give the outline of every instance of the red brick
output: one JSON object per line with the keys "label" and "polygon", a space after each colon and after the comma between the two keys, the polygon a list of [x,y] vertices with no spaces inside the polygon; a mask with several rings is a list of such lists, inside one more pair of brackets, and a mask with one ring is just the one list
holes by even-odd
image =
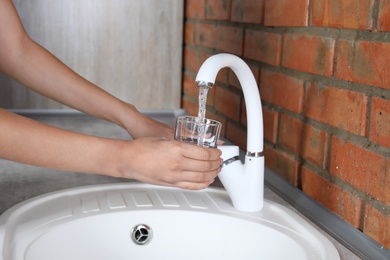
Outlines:
{"label": "red brick", "polygon": [[328,133],[320,130],[308,125],[297,119],[290,117],[285,114],[281,114],[280,123],[279,142],[295,153],[301,156],[305,159],[325,169],[327,165],[327,160],[329,137]]}
{"label": "red brick", "polygon": [[286,75],[273,72],[263,69],[261,72],[261,80],[260,87],[261,97],[263,100],[295,112],[298,113],[302,112],[303,107],[304,89],[304,83],[303,81]]}
{"label": "red brick", "polygon": [[192,100],[186,99],[188,98],[183,98],[182,101],[182,108],[186,110],[190,115],[197,116],[198,114],[198,106],[197,102],[196,102]]}
{"label": "red brick", "polygon": [[309,0],[272,0],[270,1],[266,1],[265,6],[265,11],[264,24],[267,26],[308,26],[308,10]]}
{"label": "red brick", "polygon": [[379,0],[379,5],[378,24],[378,30],[381,31],[390,31],[390,1],[388,0]]}
{"label": "red brick", "polygon": [[191,23],[186,23],[185,25],[184,38],[184,42],[189,45],[190,45],[194,44],[195,40],[196,32],[195,28],[195,24]]}
{"label": "red brick", "polygon": [[378,87],[390,89],[390,65],[390,43],[360,41],[356,42],[348,41],[340,41],[339,44],[338,59],[338,63],[336,75],[338,78],[349,81],[376,86]]}
{"label": "red brick", "polygon": [[367,193],[373,197],[387,204],[390,204],[390,159],[388,159],[363,148],[343,140],[333,137],[332,142],[330,169],[331,173],[337,177],[349,183],[360,190]]}
{"label": "red brick", "polygon": [[282,36],[279,34],[264,32],[250,30],[246,30],[245,37],[245,41],[244,56],[248,58],[256,60],[273,65],[279,65],[280,61],[281,51],[281,42]]}
{"label": "red brick", "polygon": [[230,0],[206,0],[206,19],[221,20],[229,20],[230,18],[230,4],[231,6]]}
{"label": "red brick", "polygon": [[206,59],[207,57],[204,53],[194,50],[187,48],[185,48],[184,51],[184,65],[185,69],[191,71],[195,73],[197,73],[203,63]]}
{"label": "red brick", "polygon": [[314,36],[298,34],[285,34],[283,41],[283,51],[282,66],[296,70],[327,76],[331,76],[333,73],[333,69],[335,46],[335,39],[327,37]]}
{"label": "red brick", "polygon": [[216,49],[220,51],[232,53],[240,56],[242,55],[243,43],[244,38],[243,29],[234,27],[227,26],[223,26],[211,24],[197,24],[196,33],[195,44],[202,46],[207,48]]}
{"label": "red brick", "polygon": [[370,131],[370,140],[384,146],[390,148],[390,101],[388,100],[373,97],[372,100]]}
{"label": "red brick", "polygon": [[264,151],[265,155],[265,165],[269,168],[274,172],[281,176],[288,181],[291,185],[298,186],[298,174],[300,163],[293,157],[279,150],[276,150],[267,146],[266,146]]}
{"label": "red brick", "polygon": [[364,136],[366,135],[367,125],[367,120],[368,98],[363,94],[347,90],[343,90],[332,87],[323,87],[313,83],[308,86],[306,91],[304,113],[307,116],[314,119],[339,128],[357,135]]}
{"label": "red brick", "polygon": [[339,28],[345,28],[356,29],[369,30],[373,29],[373,10],[374,0],[312,0],[312,25],[317,26],[321,26]]}
{"label": "red brick", "polygon": [[216,85],[216,86],[213,87],[217,89],[216,90],[215,108],[220,112],[229,118],[233,119],[234,121],[239,122],[240,112],[240,103],[241,97],[237,94]]}
{"label": "red brick", "polygon": [[219,51],[227,52],[238,55],[238,56],[242,56],[243,51],[244,37],[244,30],[240,28],[228,26],[220,26],[220,27],[217,31],[216,49]]}
{"label": "red brick", "polygon": [[189,75],[184,73],[183,76],[183,92],[184,96],[189,97],[193,99],[197,99],[199,94],[199,89],[196,85],[195,80],[196,79]]}
{"label": "red brick", "polygon": [[186,8],[185,13],[186,18],[205,19],[206,0],[186,0],[185,5]]}
{"label": "red brick", "polygon": [[342,197],[341,199],[344,203],[341,217],[348,222],[357,228],[361,230],[362,226],[361,216],[362,208],[362,199],[361,199],[357,196],[350,193],[346,191],[343,191],[340,196]]}
{"label": "red brick", "polygon": [[362,211],[362,200],[356,196],[344,190],[342,190],[337,186],[321,177],[310,170],[302,166],[301,176],[302,182],[302,190],[308,195],[332,211],[357,228],[361,228],[361,222],[360,218]]}
{"label": "red brick", "polygon": [[379,243],[385,246],[386,248],[390,249],[390,219],[387,215],[382,213],[373,207],[368,203],[366,207],[366,212],[364,218],[364,227],[363,232],[372,238]]}
{"label": "red brick", "polygon": [[196,25],[196,31],[195,44],[198,45],[208,48],[215,48],[217,36],[218,27],[217,25],[209,24],[199,23],[197,24]]}
{"label": "red brick", "polygon": [[219,97],[216,97],[216,88],[214,87],[210,89],[209,88],[208,95],[206,105],[212,107],[216,106],[215,105],[215,99]]}
{"label": "red brick", "polygon": [[231,20],[235,22],[254,23],[259,24],[263,23],[264,9],[264,4],[265,0],[232,0],[232,9]]}
{"label": "red brick", "polygon": [[228,121],[227,124],[227,128],[226,132],[227,132],[226,136],[228,140],[239,146],[242,150],[246,151],[247,137],[247,133],[246,129],[242,128],[239,127]]}
{"label": "red brick", "polygon": [[262,109],[263,115],[264,134],[264,138],[273,143],[276,143],[277,139],[278,127],[279,122],[278,119],[279,112],[272,109],[270,109],[263,107],[263,111]]}

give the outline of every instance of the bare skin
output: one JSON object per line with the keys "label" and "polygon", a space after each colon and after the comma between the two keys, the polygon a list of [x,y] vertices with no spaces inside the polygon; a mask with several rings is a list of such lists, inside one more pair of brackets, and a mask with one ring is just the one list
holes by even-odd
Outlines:
{"label": "bare skin", "polygon": [[173,129],[138,112],[135,107],[116,98],[78,75],[29,37],[25,31],[11,0],[0,0],[0,70],[12,77],[27,87],[52,99],[96,117],[110,121],[126,129],[135,140],[131,141],[118,140],[91,136],[68,131],[43,124],[11,113],[0,108],[0,157],[6,159],[38,166],[64,170],[98,174],[135,179],[147,183],[191,189],[200,189],[208,187],[220,171],[221,153],[219,149],[208,149],[178,142],[173,140]]}

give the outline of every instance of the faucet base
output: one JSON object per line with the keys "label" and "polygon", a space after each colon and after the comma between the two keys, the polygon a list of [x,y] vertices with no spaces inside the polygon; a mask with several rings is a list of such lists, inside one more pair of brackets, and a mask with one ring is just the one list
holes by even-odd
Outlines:
{"label": "faucet base", "polygon": [[[218,176],[231,199],[234,207],[238,210],[248,212],[254,212],[261,211],[263,207],[264,187],[264,157],[255,157],[245,156],[245,164],[243,164],[237,160],[231,162],[228,166],[224,166]],[[238,157],[239,151],[239,146],[220,146],[219,148],[222,152],[222,157],[224,161],[229,161],[229,159]]]}

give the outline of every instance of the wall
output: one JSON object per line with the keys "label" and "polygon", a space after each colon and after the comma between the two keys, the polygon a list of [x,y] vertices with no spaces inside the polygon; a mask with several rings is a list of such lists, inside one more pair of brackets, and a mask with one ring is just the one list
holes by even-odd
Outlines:
{"label": "wall", "polygon": [[[152,0],[127,1],[123,0],[85,0],[81,1],[73,0],[15,0],[14,2],[26,29],[31,37],[46,48],[75,71],[114,95],[126,101],[134,104],[141,109],[157,109],[180,108],[180,103],[183,20],[183,0],[170,0],[166,1]],[[7,108],[62,108],[63,106],[28,90],[16,82],[5,76],[0,74],[1,93],[0,98],[0,107]]]}
{"label": "wall", "polygon": [[[265,160],[268,167],[358,229],[390,249],[390,34],[390,1],[386,0],[216,0],[186,0],[186,9],[183,87],[183,107],[193,114],[197,114],[197,89],[194,82],[197,71],[205,59],[211,55],[222,52],[233,53],[243,58],[249,65],[258,81],[263,105],[265,138]],[[230,71],[225,69],[219,73],[216,85],[208,96],[208,116],[222,121],[224,126],[223,134],[244,149],[246,144],[246,120],[243,96],[235,75]]]}

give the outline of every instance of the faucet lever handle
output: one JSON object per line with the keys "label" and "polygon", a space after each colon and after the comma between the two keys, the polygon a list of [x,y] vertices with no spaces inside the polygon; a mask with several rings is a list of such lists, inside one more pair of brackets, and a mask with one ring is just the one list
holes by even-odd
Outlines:
{"label": "faucet lever handle", "polygon": [[221,168],[230,164],[241,159],[240,158],[237,154],[237,156],[235,156],[229,159],[223,161],[222,165],[221,163]]}

